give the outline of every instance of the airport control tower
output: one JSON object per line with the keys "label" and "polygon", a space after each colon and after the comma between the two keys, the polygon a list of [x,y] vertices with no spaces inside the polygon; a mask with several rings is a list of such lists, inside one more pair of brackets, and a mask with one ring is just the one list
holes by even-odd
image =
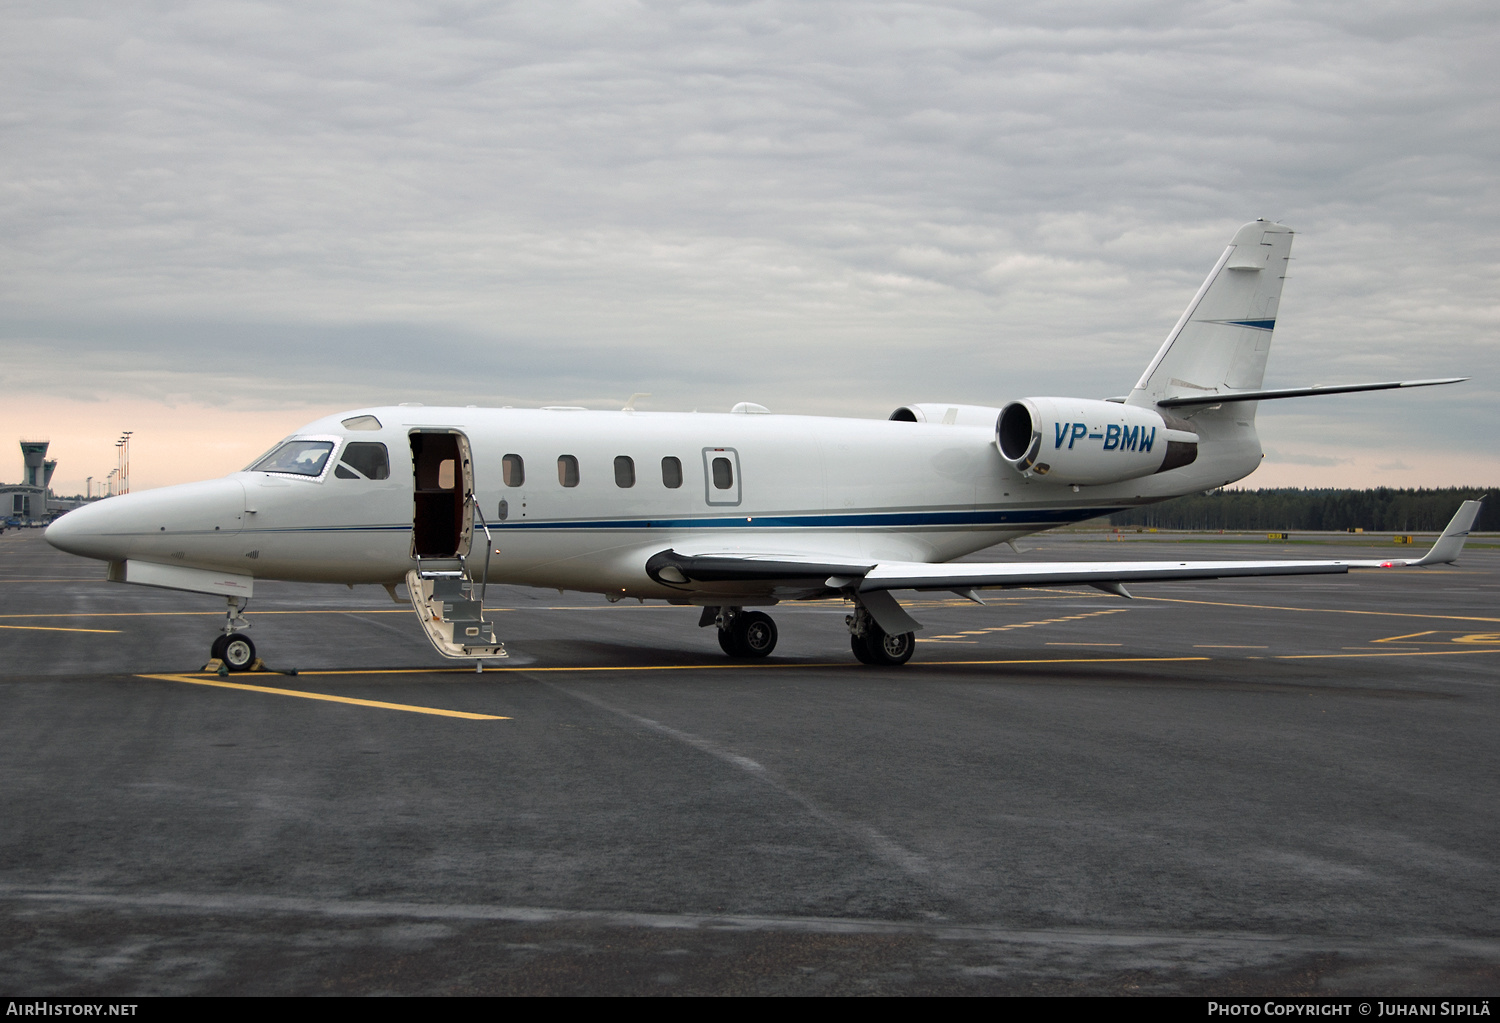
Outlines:
{"label": "airport control tower", "polygon": [[45,459],[50,442],[43,440],[29,440],[21,439],[20,444],[24,462],[23,482],[26,486],[37,487],[44,491],[48,488],[57,464],[56,460]]}

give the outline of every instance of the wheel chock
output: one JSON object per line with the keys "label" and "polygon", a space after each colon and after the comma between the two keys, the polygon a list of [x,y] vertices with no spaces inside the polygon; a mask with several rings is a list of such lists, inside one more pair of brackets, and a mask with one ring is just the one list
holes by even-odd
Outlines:
{"label": "wheel chock", "polygon": [[[262,659],[256,658],[248,669],[246,669],[246,673],[260,672],[281,674],[291,676],[298,675],[298,669],[275,669],[266,665]],[[200,670],[213,673],[222,677],[230,674],[227,664],[219,658],[213,658]]]}

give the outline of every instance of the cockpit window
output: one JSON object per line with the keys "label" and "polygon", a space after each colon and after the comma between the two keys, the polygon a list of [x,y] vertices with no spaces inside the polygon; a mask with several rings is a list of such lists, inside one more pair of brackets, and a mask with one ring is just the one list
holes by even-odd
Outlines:
{"label": "cockpit window", "polygon": [[295,474],[313,477],[321,476],[325,465],[334,447],[331,441],[292,440],[285,443],[251,467],[249,471],[256,471]]}
{"label": "cockpit window", "polygon": [[390,466],[387,448],[384,444],[371,442],[351,442],[345,446],[341,462],[357,470],[368,479],[383,480],[389,478]]}

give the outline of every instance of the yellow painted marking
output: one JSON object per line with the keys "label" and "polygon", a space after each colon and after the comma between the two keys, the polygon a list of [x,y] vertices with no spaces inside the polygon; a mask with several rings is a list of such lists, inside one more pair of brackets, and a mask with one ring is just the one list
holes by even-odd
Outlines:
{"label": "yellow painted marking", "polygon": [[1119,643],[1097,643],[1075,642],[1062,642],[1048,641],[1044,645],[1076,646],[1091,647],[1119,647],[1124,644]]}
{"label": "yellow painted marking", "polygon": [[183,675],[161,674],[137,676],[145,678],[303,698],[315,700],[441,716],[477,720],[511,720],[507,717],[360,699],[332,695],[230,682],[205,678],[194,678]]}
{"label": "yellow painted marking", "polygon": [[1456,638],[1451,642],[1460,643],[1484,644],[1489,645],[1500,644],[1500,634],[1490,633],[1492,634],[1475,634],[1467,635]]}
{"label": "yellow painted marking", "polygon": [[1171,662],[1205,662],[1213,659],[1205,656],[1185,656],[1178,657],[1087,658],[1069,659],[1036,659],[961,661],[928,661],[920,662],[922,666],[958,666],[971,665],[975,666],[1025,664],[1071,664],[1076,663],[1093,664],[1150,662],[1154,663]]}
{"label": "yellow painted marking", "polygon": [[[91,618],[181,616],[203,616],[223,618],[224,610],[217,611],[177,612],[105,612],[83,613],[41,613],[0,615],[0,619],[59,618],[87,617]],[[412,609],[408,607],[400,609],[383,609],[305,610],[283,611],[268,610],[248,612],[255,615],[332,614],[413,614]]]}
{"label": "yellow painted marking", "polygon": [[1199,605],[1316,613],[1338,613],[1459,621],[1474,621],[1500,623],[1500,618],[1468,616],[1419,614],[1400,612],[1389,612],[1341,609],[1294,607],[1259,605],[1159,597],[1137,596],[1137,600],[1181,603]]}
{"label": "yellow painted marking", "polygon": [[1436,634],[1434,629],[1428,631],[1389,637],[1372,640],[1369,642],[1376,643],[1387,643],[1407,639],[1414,639],[1418,637]]}
{"label": "yellow painted marking", "polygon": [[1402,651],[1326,654],[1276,655],[1276,659],[1317,659],[1340,658],[1445,656],[1473,654],[1500,653],[1500,648],[1483,650],[1431,651]]}
{"label": "yellow painted marking", "polygon": [[1262,645],[1235,645],[1213,644],[1195,644],[1194,649],[1268,649],[1268,646]]}
{"label": "yellow painted marking", "polygon": [[13,577],[0,577],[0,582],[44,582],[48,583],[57,582],[74,582],[78,581],[89,582],[102,582],[107,581],[96,577],[69,577],[47,578]]}
{"label": "yellow painted marking", "polygon": [[123,630],[88,629],[53,627],[6,625],[0,625],[0,629],[6,629],[32,631],[55,631],[85,633],[101,633],[118,634]]}
{"label": "yellow painted marking", "polygon": [[[852,661],[823,662],[755,663],[725,661],[709,663],[629,666],[570,666],[536,667],[517,666],[495,667],[485,665],[484,674],[577,673],[632,672],[828,669],[864,670],[862,665]],[[1164,657],[941,661],[912,662],[918,665],[977,665],[1055,663],[1112,663],[1147,662],[1211,661],[1207,656]],[[442,669],[378,669],[301,671],[298,676],[343,676],[397,674],[415,675],[436,674],[462,674],[474,676],[473,668],[446,668]],[[194,678],[179,674],[140,676],[221,685],[235,685],[215,681],[215,677],[207,674]],[[314,695],[295,691],[286,691],[293,695],[308,696]],[[313,697],[339,700],[343,697]],[[259,687],[242,686],[251,690]]]}

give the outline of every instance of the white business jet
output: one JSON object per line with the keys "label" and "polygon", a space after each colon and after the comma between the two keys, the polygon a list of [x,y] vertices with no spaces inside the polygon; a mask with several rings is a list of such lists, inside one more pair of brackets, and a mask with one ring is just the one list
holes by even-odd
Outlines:
{"label": "white business jet", "polygon": [[1087,585],[1128,598],[1126,583],[1323,572],[1452,562],[1480,507],[1466,501],[1430,552],[1416,560],[949,564],[955,558],[1041,530],[1232,483],[1254,471],[1263,456],[1255,428],[1257,403],[1268,399],[1459,382],[1460,378],[1264,390],[1263,377],[1294,232],[1259,220],[1240,228],[1128,396],[1104,400],[1030,396],[995,407],[919,403],[898,408],[886,421],[774,415],[747,402],[727,414],[397,406],[354,410],[312,422],[244,470],[224,478],[116,497],[75,510],[48,527],[46,539],[61,550],[107,561],[109,580],[224,596],[229,612],[210,653],[232,671],[249,669],[256,659],[242,613],[258,579],[384,585],[394,598],[402,582],[427,634],[441,655],[476,661],[506,656],[482,605],[487,583],[519,584],[699,606],[729,657],[764,657],[776,647],[777,626],[760,608],[791,600],[846,598],[853,654],[865,664],[899,665],[911,658],[919,625],[893,596],[892,591],[949,591],[975,599],[983,588]]}

